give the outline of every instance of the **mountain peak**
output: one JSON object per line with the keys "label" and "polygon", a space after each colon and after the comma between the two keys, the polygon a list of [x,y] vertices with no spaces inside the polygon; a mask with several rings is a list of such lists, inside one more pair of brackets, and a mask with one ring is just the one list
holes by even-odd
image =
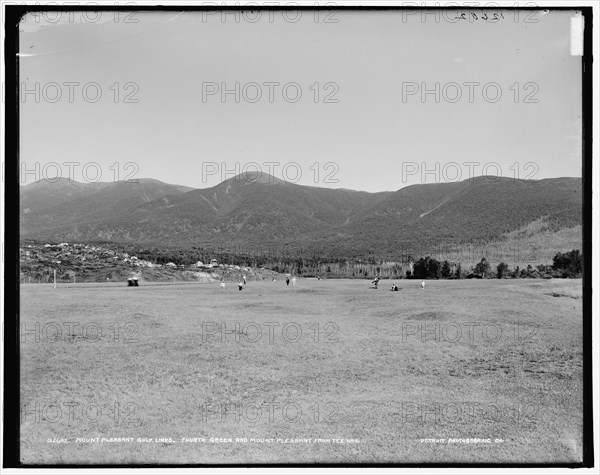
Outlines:
{"label": "mountain peak", "polygon": [[22,185],[21,184],[21,189],[48,188],[56,188],[68,186],[80,186],[85,184],[71,179],[67,177],[56,177],[54,178],[43,178],[34,182]]}
{"label": "mountain peak", "polygon": [[231,184],[236,183],[240,184],[259,183],[263,184],[286,183],[285,181],[277,178],[269,174],[262,171],[257,171],[249,170],[249,171],[239,174],[229,179],[225,180],[222,184]]}

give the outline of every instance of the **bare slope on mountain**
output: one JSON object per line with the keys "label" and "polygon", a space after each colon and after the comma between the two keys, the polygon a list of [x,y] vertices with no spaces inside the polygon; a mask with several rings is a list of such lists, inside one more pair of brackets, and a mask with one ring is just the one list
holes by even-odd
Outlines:
{"label": "bare slope on mountain", "polygon": [[518,229],[542,217],[547,220],[551,231],[580,225],[582,221],[581,199],[581,180],[574,178],[564,178],[535,181],[528,181],[494,177],[493,179],[481,178],[450,184],[416,185],[400,190],[375,206],[364,211],[356,221],[328,230],[313,248],[337,256],[358,256],[371,254],[392,257],[400,251],[454,243],[476,243],[496,240],[504,233]]}

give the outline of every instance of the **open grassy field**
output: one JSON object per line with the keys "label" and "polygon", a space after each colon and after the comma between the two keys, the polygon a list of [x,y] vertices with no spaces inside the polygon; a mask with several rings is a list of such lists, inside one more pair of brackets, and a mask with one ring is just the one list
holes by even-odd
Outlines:
{"label": "open grassy field", "polygon": [[299,279],[295,288],[282,282],[251,282],[241,293],[231,283],[221,292],[218,283],[143,284],[129,289],[124,285],[21,285],[21,460],[26,463],[246,463],[578,462],[582,457],[582,280],[510,280],[428,281],[423,292],[418,281],[397,281],[402,291],[390,292],[391,281],[381,281],[379,290],[370,289],[368,281]]}

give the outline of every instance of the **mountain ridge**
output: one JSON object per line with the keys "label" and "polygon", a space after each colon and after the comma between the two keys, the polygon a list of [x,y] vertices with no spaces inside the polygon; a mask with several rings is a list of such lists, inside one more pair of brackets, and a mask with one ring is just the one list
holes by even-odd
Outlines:
{"label": "mountain ridge", "polygon": [[458,182],[409,185],[396,191],[368,192],[340,188],[332,189],[294,184],[263,173],[238,175],[209,188],[191,189],[151,179],[141,179],[137,182],[49,184],[30,184],[21,189],[21,234],[23,238],[82,242],[99,240],[193,246],[201,242],[260,242],[291,243],[308,251],[317,247],[330,256],[354,257],[374,254],[386,257],[405,242],[426,241],[450,243],[495,241],[507,232],[513,231],[542,218],[546,219],[553,230],[581,225],[582,182],[580,178],[563,177],[539,180],[523,180],[499,177],[478,177]]}

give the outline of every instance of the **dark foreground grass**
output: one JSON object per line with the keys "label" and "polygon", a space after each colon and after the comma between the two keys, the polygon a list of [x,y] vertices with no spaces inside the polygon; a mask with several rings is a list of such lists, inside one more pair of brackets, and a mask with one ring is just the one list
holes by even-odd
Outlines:
{"label": "dark foreground grass", "polygon": [[[217,284],[144,285],[140,287],[78,285],[53,289],[51,285],[22,285],[21,290],[21,459],[26,463],[306,463],[526,462],[540,463],[577,462],[582,460],[582,305],[580,280],[519,281],[428,281],[423,292],[416,281],[400,281],[401,292],[388,292],[391,282],[381,281],[379,290],[372,290],[366,281],[299,280],[296,288],[280,282],[250,283],[242,293],[230,285],[222,292]],[[107,441],[102,438],[132,438],[128,441]],[[491,439],[477,444],[463,439]]]}

